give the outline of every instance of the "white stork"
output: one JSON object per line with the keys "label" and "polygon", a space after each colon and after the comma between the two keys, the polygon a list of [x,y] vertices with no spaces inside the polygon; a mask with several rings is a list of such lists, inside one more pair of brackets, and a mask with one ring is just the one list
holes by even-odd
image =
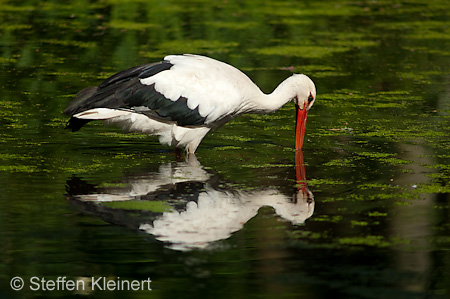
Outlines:
{"label": "white stork", "polygon": [[160,143],[179,148],[185,147],[186,151],[193,154],[204,137],[212,129],[216,129],[237,116],[246,113],[262,114],[276,111],[289,101],[294,99],[297,112],[297,119],[295,147],[297,151],[302,148],[308,111],[313,104],[316,96],[315,84],[304,74],[294,74],[281,83],[271,94],[265,94],[241,71],[230,65],[204,56],[187,54],[166,56],[163,61],[134,67],[118,73],[105,80],[97,87],[89,87],[79,92],[63,112],[71,117],[67,127],[77,132],[85,123],[94,120],[103,120],[109,123],[115,124],[129,132],[137,132],[159,136]]}

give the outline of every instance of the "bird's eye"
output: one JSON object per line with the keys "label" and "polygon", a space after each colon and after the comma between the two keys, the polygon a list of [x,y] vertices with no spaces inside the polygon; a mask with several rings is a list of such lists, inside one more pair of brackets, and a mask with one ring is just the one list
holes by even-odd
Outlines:
{"label": "bird's eye", "polygon": [[308,103],[312,103],[310,102],[314,101],[314,98],[311,93],[308,98]]}

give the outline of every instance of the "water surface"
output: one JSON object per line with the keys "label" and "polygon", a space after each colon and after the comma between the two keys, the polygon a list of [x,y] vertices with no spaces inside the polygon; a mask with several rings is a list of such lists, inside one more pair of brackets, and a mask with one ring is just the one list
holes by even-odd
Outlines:
{"label": "water surface", "polygon": [[[254,297],[445,298],[450,294],[449,182],[450,38],[448,1],[264,1],[78,1],[62,4],[58,1],[3,1],[0,5],[0,251],[1,294],[11,297],[54,296],[74,295],[77,291],[32,291],[29,281],[33,277],[83,279],[94,277],[135,280],[151,279],[152,291],[84,291],[99,297],[129,296],[134,297]],[[162,59],[166,54],[199,53],[230,63],[246,73],[267,93],[293,72],[307,74],[316,82],[318,98],[309,115],[302,164],[293,149],[295,120],[292,102],[274,114],[263,116],[242,116],[206,137],[196,152],[198,161],[179,159],[170,149],[160,145],[156,139],[93,123],[74,134],[64,129],[67,118],[61,113],[75,93],[125,68]],[[11,291],[10,280],[19,275],[26,283],[22,291]]]}

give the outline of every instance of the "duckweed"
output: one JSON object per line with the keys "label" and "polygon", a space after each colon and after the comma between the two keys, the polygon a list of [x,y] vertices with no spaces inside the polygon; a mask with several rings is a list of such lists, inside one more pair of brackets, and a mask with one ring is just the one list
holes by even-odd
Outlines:
{"label": "duckweed", "polygon": [[387,247],[393,245],[382,236],[366,235],[368,236],[361,237],[357,237],[341,238],[337,240],[339,244],[348,245],[364,246],[385,247]]}
{"label": "duckweed", "polygon": [[122,201],[110,202],[101,203],[105,206],[116,209],[131,210],[146,211],[150,211],[156,213],[161,213],[166,212],[172,210],[172,208],[167,202],[163,201],[151,201],[131,200],[126,201]]}

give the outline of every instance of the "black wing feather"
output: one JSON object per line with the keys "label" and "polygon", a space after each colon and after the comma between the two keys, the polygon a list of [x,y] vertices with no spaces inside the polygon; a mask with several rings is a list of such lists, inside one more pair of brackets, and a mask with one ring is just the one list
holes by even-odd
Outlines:
{"label": "black wing feather", "polygon": [[167,61],[161,61],[161,62],[149,64],[146,64],[130,68],[126,70],[120,72],[108,78],[102,82],[99,86],[101,88],[115,83],[119,83],[135,77],[142,78],[140,79],[150,77],[162,71],[170,69],[174,65]]}
{"label": "black wing feather", "polygon": [[[199,113],[198,108],[191,110],[187,105],[187,98],[181,97],[176,101],[169,100],[162,94],[156,91],[154,85],[145,85],[140,82],[140,79],[148,78],[163,71],[168,70],[174,65],[167,61],[163,61],[158,63],[142,65],[131,68],[118,73],[105,80],[97,87],[90,87],[80,91],[64,111],[65,114],[72,116],[76,114],[87,110],[96,108],[127,109],[135,112],[144,114],[151,118],[167,121],[173,121],[182,126],[192,126],[204,124],[206,117],[202,117]],[[76,121],[73,117],[69,122],[68,127],[75,131],[81,128],[87,121]]]}

